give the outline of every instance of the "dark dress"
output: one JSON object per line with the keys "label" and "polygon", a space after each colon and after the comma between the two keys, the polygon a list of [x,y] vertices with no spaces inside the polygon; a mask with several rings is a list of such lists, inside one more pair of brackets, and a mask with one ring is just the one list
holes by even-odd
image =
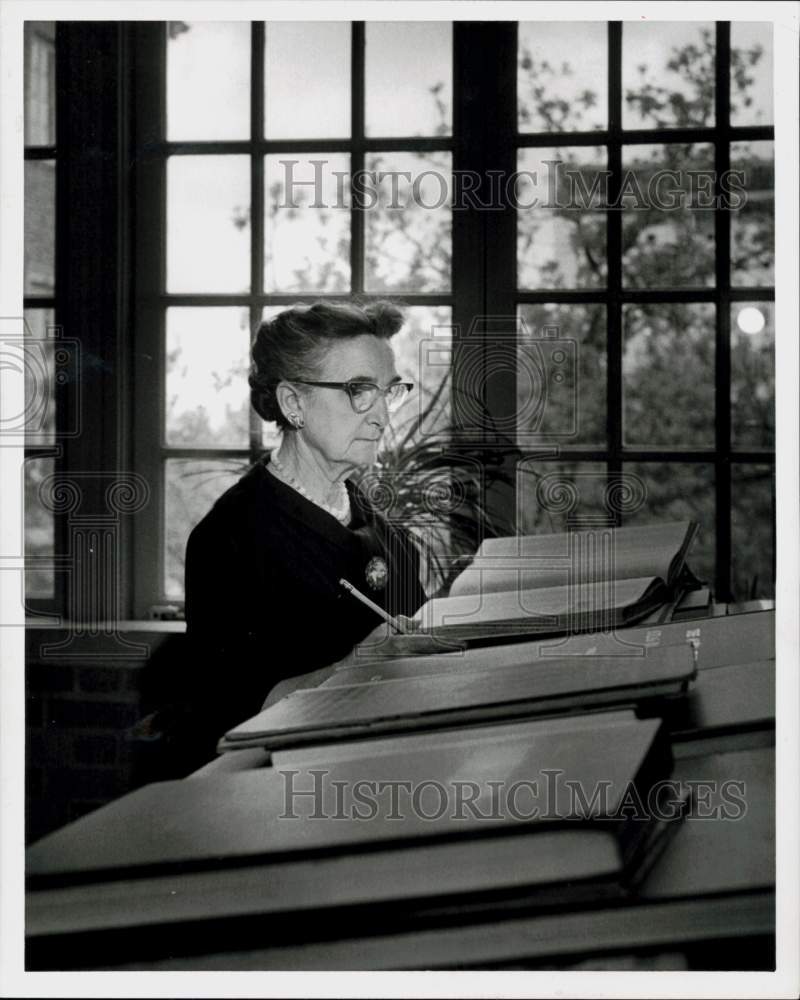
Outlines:
{"label": "dark dress", "polygon": [[[191,714],[191,728],[205,732],[212,745],[225,729],[258,712],[270,688],[283,679],[315,670],[342,659],[382,621],[378,616],[338,585],[342,576],[391,614],[412,615],[426,599],[419,578],[419,553],[407,533],[378,515],[348,479],[347,484],[353,517],[348,528],[267,471],[268,456],[254,466],[222,496],[190,534],[186,555],[186,618],[190,674],[184,709]],[[382,570],[386,584],[379,585]]]}

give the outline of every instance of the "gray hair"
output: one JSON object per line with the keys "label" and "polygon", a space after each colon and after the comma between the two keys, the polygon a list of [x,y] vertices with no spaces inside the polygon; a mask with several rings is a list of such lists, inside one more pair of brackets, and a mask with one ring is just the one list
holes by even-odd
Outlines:
{"label": "gray hair", "polygon": [[389,339],[402,329],[404,314],[393,302],[380,301],[362,305],[356,303],[320,301],[311,305],[296,305],[261,323],[252,347],[249,380],[252,406],[264,421],[276,421],[281,428],[289,426],[276,398],[276,386],[283,380],[318,378],[318,369],[331,345],[338,341],[369,334],[381,339]]}

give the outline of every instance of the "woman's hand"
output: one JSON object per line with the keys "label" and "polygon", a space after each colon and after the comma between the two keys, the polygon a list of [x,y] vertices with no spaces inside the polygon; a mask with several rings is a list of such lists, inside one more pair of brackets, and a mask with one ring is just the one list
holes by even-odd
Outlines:
{"label": "woman's hand", "polygon": [[404,616],[396,616],[400,623],[409,630],[407,634],[400,634],[386,623],[381,623],[359,643],[339,665],[350,665],[369,662],[373,659],[380,659],[386,657],[425,655],[432,653],[451,653],[461,651],[465,648],[463,644],[452,640],[446,640],[426,632],[419,622]]}
{"label": "woman's hand", "polygon": [[[356,648],[377,646],[389,639],[403,634],[396,630],[386,622],[382,622],[360,642]],[[401,626],[405,629],[407,633],[415,633],[419,631],[420,627],[419,623],[412,618],[402,615],[397,615],[395,618]]]}

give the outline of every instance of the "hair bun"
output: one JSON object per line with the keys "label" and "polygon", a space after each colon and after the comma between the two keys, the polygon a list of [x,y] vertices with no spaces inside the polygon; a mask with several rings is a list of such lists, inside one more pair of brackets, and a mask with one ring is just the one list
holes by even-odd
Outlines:
{"label": "hair bun", "polygon": [[371,321],[376,335],[381,338],[388,339],[397,334],[403,326],[404,320],[404,314],[398,306],[388,300],[381,300],[364,306],[364,311]]}

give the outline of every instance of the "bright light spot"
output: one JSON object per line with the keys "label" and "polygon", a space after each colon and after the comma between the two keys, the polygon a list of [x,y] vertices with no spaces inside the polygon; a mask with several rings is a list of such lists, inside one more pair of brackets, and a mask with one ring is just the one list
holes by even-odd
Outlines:
{"label": "bright light spot", "polygon": [[755,307],[749,306],[740,310],[737,316],[737,324],[740,330],[744,333],[753,335],[761,332],[765,325],[765,317],[761,310]]}

